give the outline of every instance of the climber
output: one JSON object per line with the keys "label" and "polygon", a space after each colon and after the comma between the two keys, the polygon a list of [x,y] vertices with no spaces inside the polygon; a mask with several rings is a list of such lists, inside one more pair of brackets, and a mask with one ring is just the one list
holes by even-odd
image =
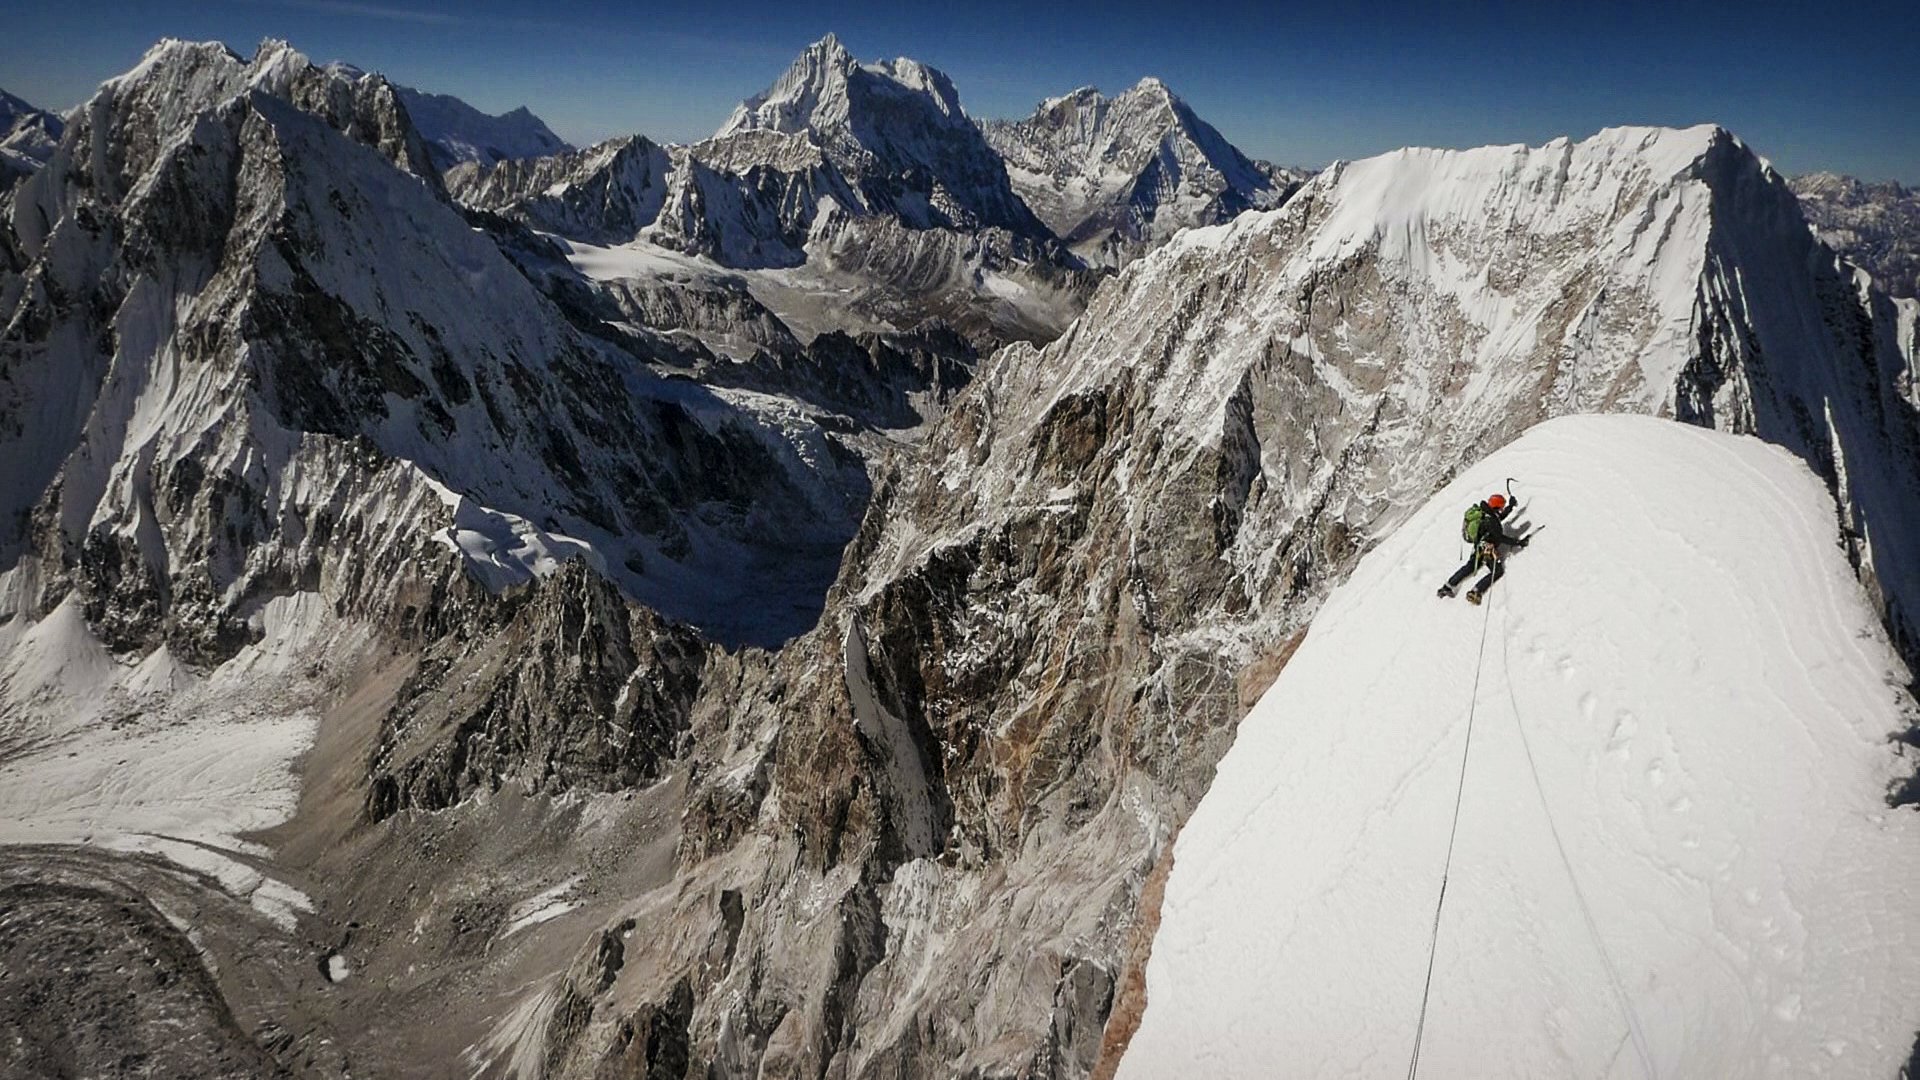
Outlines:
{"label": "climber", "polygon": [[1466,599],[1477,606],[1487,591],[1505,572],[1500,547],[1524,548],[1528,541],[1526,537],[1508,536],[1501,522],[1517,509],[1518,504],[1497,492],[1466,510],[1463,524],[1463,539],[1472,545],[1472,553],[1467,562],[1452,575],[1436,594],[1442,598],[1453,597],[1457,586],[1479,568],[1485,566],[1488,572],[1466,593]]}

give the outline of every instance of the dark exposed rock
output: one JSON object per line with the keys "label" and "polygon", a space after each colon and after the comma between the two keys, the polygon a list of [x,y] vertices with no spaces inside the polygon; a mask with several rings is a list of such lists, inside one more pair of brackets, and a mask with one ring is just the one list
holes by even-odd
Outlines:
{"label": "dark exposed rock", "polygon": [[622,598],[612,584],[577,559],[513,599],[498,624],[446,636],[428,649],[415,676],[399,693],[372,763],[373,782],[367,811],[377,821],[407,808],[441,809],[473,793],[516,781],[530,790],[612,790],[656,779],[685,752],[689,715],[706,659],[706,645],[694,634]]}
{"label": "dark exposed rock", "polygon": [[196,1076],[240,1080],[294,1075],[242,1030],[191,942],[143,897],[65,885],[16,883],[0,888],[0,971],[6,972],[6,992],[0,995],[0,1077],[82,1076],[99,1077]]}
{"label": "dark exposed rock", "polygon": [[685,979],[676,983],[670,996],[661,1004],[643,1006],[621,1022],[616,1036],[594,1074],[596,1080],[680,1080],[688,1075],[691,1063],[688,1030],[694,1003],[692,991]]}

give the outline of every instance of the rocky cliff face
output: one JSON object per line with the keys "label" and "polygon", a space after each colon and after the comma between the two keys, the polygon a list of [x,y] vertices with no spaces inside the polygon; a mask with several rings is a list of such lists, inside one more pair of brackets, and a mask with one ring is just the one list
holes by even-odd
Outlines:
{"label": "rocky cliff face", "polygon": [[1822,241],[1865,269],[1894,297],[1913,298],[1920,289],[1920,193],[1893,182],[1867,183],[1828,171],[1792,178],[1791,185],[1801,202],[1803,212]]}
{"label": "rocky cliff face", "polygon": [[1117,266],[1163,243],[1182,228],[1221,223],[1248,209],[1276,207],[1305,180],[1305,174],[1250,161],[1157,79],[1148,78],[1111,99],[1090,87],[1044,102],[1025,121],[988,121],[981,126],[990,145],[1005,159],[1016,190],[1056,235],[1092,263]]}
{"label": "rocky cliff face", "polygon": [[451,195],[465,205],[501,213],[538,230],[610,245],[631,240],[658,218],[665,199],[670,167],[668,152],[643,137],[633,136],[611,140],[580,151],[568,151],[527,160],[465,161],[449,169],[445,178]]}

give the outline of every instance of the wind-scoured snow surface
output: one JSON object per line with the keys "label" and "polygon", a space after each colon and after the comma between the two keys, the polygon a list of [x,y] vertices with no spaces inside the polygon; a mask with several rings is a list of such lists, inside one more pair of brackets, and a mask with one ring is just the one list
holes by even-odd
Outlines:
{"label": "wind-scoured snow surface", "polygon": [[[1547,422],[1463,474],[1370,554],[1323,608],[1303,646],[1243,725],[1211,788],[1181,835],[1148,970],[1148,1007],[1120,1076],[1383,1076],[1404,1074],[1413,1048],[1457,790],[1462,792],[1418,1070],[1426,1076],[1894,1076],[1920,1026],[1920,927],[1910,900],[1920,886],[1920,819],[1884,803],[1901,763],[1888,738],[1909,723],[1904,672],[1833,540],[1833,501],[1801,461],[1763,442],[1636,417],[1579,416]],[[1432,594],[1458,561],[1461,508],[1517,475],[1524,524],[1543,529],[1481,609]]]}

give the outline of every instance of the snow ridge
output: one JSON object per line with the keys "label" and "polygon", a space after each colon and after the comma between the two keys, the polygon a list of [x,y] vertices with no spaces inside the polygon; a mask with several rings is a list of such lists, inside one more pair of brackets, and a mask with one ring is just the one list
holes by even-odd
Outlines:
{"label": "snow ridge", "polygon": [[[1903,900],[1920,884],[1919,817],[1886,809],[1885,792],[1903,770],[1887,739],[1913,721],[1904,668],[1831,539],[1832,499],[1800,459],[1761,442],[1643,418],[1579,416],[1546,422],[1446,486],[1368,556],[1320,611],[1305,642],[1249,717],[1178,842],[1148,974],[1148,1009],[1118,1075],[1266,1076],[1277,1059],[1310,1076],[1374,1075],[1403,1065],[1411,1045],[1466,716],[1478,713],[1420,1063],[1432,1076],[1615,1075],[1637,1012],[1653,1075],[1890,1075],[1906,1059],[1920,1015],[1920,941]],[[1525,521],[1544,528],[1479,610],[1434,599],[1432,589],[1456,560],[1459,507],[1518,475]],[[1617,962],[1630,1011],[1609,1000],[1608,963]],[[1473,661],[1480,623],[1492,634],[1482,666]],[[1589,901],[1596,944],[1578,910]],[[1540,786],[1513,779],[1533,765]]]}

